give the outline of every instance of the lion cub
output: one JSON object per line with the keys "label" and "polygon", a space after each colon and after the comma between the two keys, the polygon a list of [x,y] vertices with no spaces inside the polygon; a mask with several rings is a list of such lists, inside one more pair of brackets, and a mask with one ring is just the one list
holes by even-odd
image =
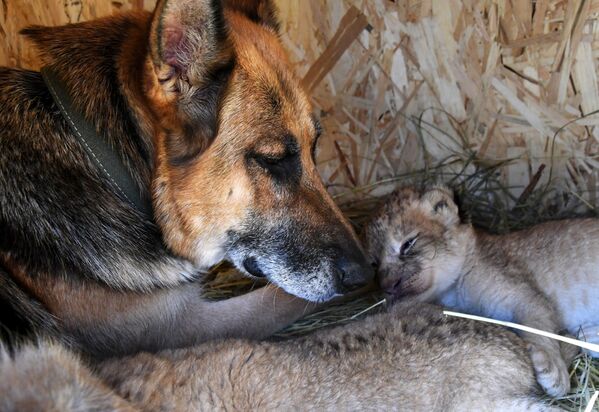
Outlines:
{"label": "lion cub", "polygon": [[25,348],[11,356],[0,352],[0,411],[51,410],[70,411],[93,410],[198,411],[227,410],[235,411],[270,410],[326,410],[487,411],[556,411],[560,410],[543,402],[525,346],[520,338],[503,328],[444,316],[438,307],[401,301],[386,313],[376,314],[346,325],[316,332],[304,337],[280,342],[233,340],[207,343],[187,349],[164,351],[157,354],[144,353],[102,362],[94,367],[94,375],[68,352],[55,345]]}
{"label": "lion cub", "polygon": [[[549,222],[506,235],[492,235],[476,229],[460,220],[452,192],[444,187],[435,187],[422,193],[410,187],[397,190],[374,216],[364,231],[364,241],[373,263],[378,265],[379,281],[383,289],[395,299],[410,296],[419,301],[436,302],[456,310],[523,324],[554,333],[565,329],[571,334],[595,331],[593,336],[582,337],[597,341],[596,327],[599,323],[599,219],[566,220]],[[569,390],[569,375],[557,341],[532,334],[523,333],[523,338],[530,344],[531,356],[539,384],[552,396],[561,396]]]}

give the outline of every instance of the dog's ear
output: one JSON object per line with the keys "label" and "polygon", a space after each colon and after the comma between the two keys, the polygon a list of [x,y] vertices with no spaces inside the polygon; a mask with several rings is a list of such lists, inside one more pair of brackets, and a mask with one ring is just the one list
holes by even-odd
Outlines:
{"label": "dog's ear", "polygon": [[246,15],[251,20],[255,22],[271,28],[278,33],[280,26],[276,8],[271,0],[225,0],[225,6],[230,9],[234,10]]}
{"label": "dog's ear", "polygon": [[162,93],[157,109],[163,118],[172,119],[167,123],[174,129],[168,141],[169,157],[176,162],[183,161],[200,153],[210,142],[217,132],[219,100],[234,66],[234,55],[220,0],[160,0],[156,6],[152,22],[150,36],[150,51],[157,84]]}

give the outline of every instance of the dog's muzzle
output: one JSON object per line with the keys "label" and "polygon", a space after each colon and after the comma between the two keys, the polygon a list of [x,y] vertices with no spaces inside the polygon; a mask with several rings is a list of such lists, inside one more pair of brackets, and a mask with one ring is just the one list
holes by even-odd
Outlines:
{"label": "dog's muzzle", "polygon": [[345,256],[337,259],[335,266],[338,282],[337,288],[339,289],[339,293],[343,294],[360,288],[368,284],[374,277],[374,269],[369,265],[361,252],[358,252],[358,255],[353,257],[347,257]]}

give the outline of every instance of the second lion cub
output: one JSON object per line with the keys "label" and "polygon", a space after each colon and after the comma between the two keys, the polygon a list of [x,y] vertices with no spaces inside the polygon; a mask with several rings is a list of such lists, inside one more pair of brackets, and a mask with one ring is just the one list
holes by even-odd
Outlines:
{"label": "second lion cub", "polygon": [[[378,267],[380,284],[385,291],[395,299],[411,295],[421,301],[434,301],[459,311],[519,323],[555,333],[566,329],[570,334],[581,335],[589,341],[598,341],[599,337],[591,333],[599,323],[599,219],[575,219],[549,222],[505,235],[491,235],[460,221],[458,210],[451,191],[445,187],[439,186],[422,192],[411,188],[398,189],[375,215],[365,229],[364,238],[370,257]],[[530,345],[530,353],[539,383],[552,396],[561,396],[569,390],[569,374],[557,341],[524,332],[523,337]]]}

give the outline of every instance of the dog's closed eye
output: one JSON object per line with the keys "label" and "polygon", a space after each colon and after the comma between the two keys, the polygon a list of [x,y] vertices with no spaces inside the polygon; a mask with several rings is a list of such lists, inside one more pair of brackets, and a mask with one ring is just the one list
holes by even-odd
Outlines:
{"label": "dog's closed eye", "polygon": [[288,183],[298,182],[301,175],[301,164],[299,154],[298,152],[287,152],[281,155],[263,154],[254,153],[251,157],[252,161],[270,176],[278,183]]}
{"label": "dog's closed eye", "polygon": [[283,139],[282,145],[279,143],[265,147],[259,148],[249,154],[248,158],[250,162],[258,166],[279,183],[292,182],[298,182],[302,171],[300,156],[300,150],[295,138],[290,135],[286,135]]}
{"label": "dog's closed eye", "polygon": [[286,162],[292,161],[297,157],[297,153],[285,153],[281,155],[263,154],[255,154],[254,159],[259,165],[269,171],[273,171],[284,166]]}

